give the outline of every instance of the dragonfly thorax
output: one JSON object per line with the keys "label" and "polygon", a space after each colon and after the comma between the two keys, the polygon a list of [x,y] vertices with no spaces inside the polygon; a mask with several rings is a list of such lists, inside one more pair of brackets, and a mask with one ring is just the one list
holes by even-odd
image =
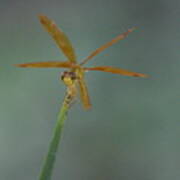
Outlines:
{"label": "dragonfly thorax", "polygon": [[61,75],[61,79],[65,84],[65,85],[69,86],[73,84],[74,84],[74,82],[77,78],[77,76],[75,72],[69,71],[64,71]]}

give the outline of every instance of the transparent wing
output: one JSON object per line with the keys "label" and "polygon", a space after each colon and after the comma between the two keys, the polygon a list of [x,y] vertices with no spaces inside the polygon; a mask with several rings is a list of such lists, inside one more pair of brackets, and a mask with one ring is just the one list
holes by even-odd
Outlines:
{"label": "transparent wing", "polygon": [[86,58],[82,61],[83,62],[79,64],[82,65],[86,63],[95,56],[107,48],[118,42],[120,40],[125,39],[123,38],[127,37],[128,34],[132,32],[135,28],[130,28],[132,29],[127,29],[129,30],[121,34],[105,44],[100,47],[94,51]]}
{"label": "transparent wing", "polygon": [[70,41],[66,35],[65,34],[61,29],[57,27],[55,23],[47,17],[43,15],[39,15],[39,18],[41,23],[49,34],[50,34],[57,44],[58,46],[63,52],[67,57],[69,61],[76,62],[76,57],[74,49]]}
{"label": "transparent wing", "polygon": [[122,69],[109,66],[98,66],[100,67],[85,68],[83,69],[86,71],[102,71],[111,73],[118,74],[126,76],[142,77],[149,77],[145,74],[137,73],[138,72],[133,72],[126,70]]}
{"label": "transparent wing", "polygon": [[80,94],[81,101],[82,103],[84,108],[86,109],[90,109],[91,107],[90,99],[89,96],[87,87],[83,77],[81,77],[78,81],[79,90]]}
{"label": "transparent wing", "polygon": [[72,63],[68,61],[49,61],[47,62],[36,62],[28,63],[20,64],[16,64],[14,65],[18,67],[29,68],[72,68],[74,67],[73,63]]}

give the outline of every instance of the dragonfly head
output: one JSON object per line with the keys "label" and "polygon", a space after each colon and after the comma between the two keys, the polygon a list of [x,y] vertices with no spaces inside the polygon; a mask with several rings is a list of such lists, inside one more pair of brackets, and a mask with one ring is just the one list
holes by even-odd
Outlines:
{"label": "dragonfly head", "polygon": [[74,84],[74,82],[77,78],[76,73],[72,71],[64,71],[61,75],[61,79],[65,84],[65,85],[69,86]]}

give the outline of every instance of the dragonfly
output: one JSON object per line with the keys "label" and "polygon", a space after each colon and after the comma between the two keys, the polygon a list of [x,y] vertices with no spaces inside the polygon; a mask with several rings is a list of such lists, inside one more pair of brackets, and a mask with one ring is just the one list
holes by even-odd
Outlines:
{"label": "dragonfly", "polygon": [[86,83],[84,78],[85,72],[92,71],[100,71],[117,74],[120,75],[138,77],[147,77],[147,75],[141,73],[133,72],[115,67],[109,66],[86,67],[84,67],[85,64],[107,48],[111,46],[121,40],[127,37],[129,33],[133,32],[135,28],[131,28],[126,31],[127,32],[122,33],[103,45],[96,49],[88,56],[79,63],[78,64],[74,48],[66,34],[55,24],[53,20],[49,19],[47,16],[43,15],[38,15],[40,22],[45,29],[56,43],[56,44],[67,58],[67,60],[63,61],[55,61],[37,62],[33,62],[22,64],[16,64],[16,66],[24,68],[65,68],[69,70],[63,72],[61,75],[61,79],[65,84],[67,87],[68,96],[67,101],[67,105],[68,103],[69,105],[73,98],[77,96],[77,93],[79,93],[82,104],[85,109],[90,109],[91,105],[90,99]]}

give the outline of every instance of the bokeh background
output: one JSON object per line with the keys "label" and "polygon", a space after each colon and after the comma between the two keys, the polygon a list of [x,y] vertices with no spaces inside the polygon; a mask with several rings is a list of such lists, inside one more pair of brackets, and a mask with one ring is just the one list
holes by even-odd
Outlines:
{"label": "bokeh background", "polygon": [[93,107],[90,111],[84,111],[79,102],[74,105],[70,112],[64,128],[63,140],[61,142],[53,176],[53,180],[135,180],[180,180],[180,143],[179,139],[180,133],[180,86],[179,79],[180,55],[179,51],[180,39],[180,0],[174,0],[65,0],[33,0],[29,1],[17,0],[0,0],[0,109],[0,180],[33,180],[37,179],[44,155],[46,154],[56,120],[58,111],[63,99],[66,87],[59,80],[61,69],[20,69],[11,65],[15,64],[35,61],[64,60],[65,58],[47,33],[43,29],[38,21],[37,15],[42,13],[53,19],[67,34],[75,47],[79,60],[84,58],[93,50],[130,27],[137,26],[137,30],[129,35],[126,39],[111,47],[88,63],[89,66],[102,65],[110,65],[148,74],[151,76],[147,79],[120,76],[101,72],[88,72],[86,78]]}

